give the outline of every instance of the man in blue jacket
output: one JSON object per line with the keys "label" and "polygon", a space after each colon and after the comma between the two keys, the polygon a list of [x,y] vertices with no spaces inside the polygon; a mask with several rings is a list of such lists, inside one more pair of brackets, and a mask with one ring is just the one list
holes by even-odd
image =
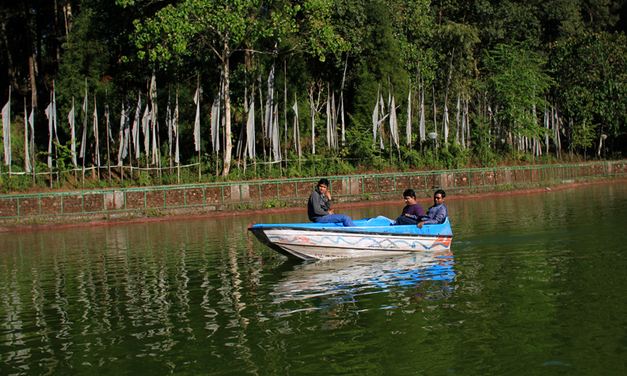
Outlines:
{"label": "man in blue jacket", "polygon": [[425,224],[439,224],[444,223],[448,215],[448,211],[446,206],[444,203],[444,199],[446,196],[445,192],[440,189],[435,191],[434,196],[434,205],[429,208],[426,216],[423,216],[417,225],[420,229]]}

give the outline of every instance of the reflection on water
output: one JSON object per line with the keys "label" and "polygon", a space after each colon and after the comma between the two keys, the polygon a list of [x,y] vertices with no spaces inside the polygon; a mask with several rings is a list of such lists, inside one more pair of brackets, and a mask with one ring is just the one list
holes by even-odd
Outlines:
{"label": "reflection on water", "polygon": [[279,303],[292,300],[319,299],[327,299],[339,303],[346,301],[355,302],[362,295],[377,293],[383,293],[395,287],[411,287],[419,290],[421,285],[428,281],[432,282],[441,288],[436,291],[432,286],[424,292],[423,299],[439,299],[449,296],[453,289],[450,283],[454,281],[455,277],[453,252],[448,250],[439,252],[418,252],[408,255],[380,258],[363,258],[322,261],[295,265],[292,270],[285,272],[283,279],[278,282],[272,294],[274,303]]}

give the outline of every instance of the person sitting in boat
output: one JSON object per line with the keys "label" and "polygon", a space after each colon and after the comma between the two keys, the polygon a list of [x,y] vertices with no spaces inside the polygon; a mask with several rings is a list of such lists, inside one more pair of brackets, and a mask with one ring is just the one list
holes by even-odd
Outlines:
{"label": "person sitting in boat", "polygon": [[418,228],[422,228],[423,224],[439,224],[444,223],[448,215],[448,211],[446,206],[444,203],[444,199],[446,196],[445,192],[440,189],[435,191],[434,196],[434,205],[429,208],[427,214],[421,218],[417,225]]}
{"label": "person sitting in boat", "polygon": [[331,200],[332,202],[331,194],[328,189],[330,184],[328,179],[324,178],[321,178],[311,195],[308,201],[308,214],[310,221],[318,223],[342,223],[345,227],[354,226],[353,220],[349,216],[342,214],[335,214],[331,206]]}
{"label": "person sitting in boat", "polygon": [[422,218],[425,214],[423,207],[418,203],[417,203],[415,190],[411,189],[406,189],[403,193],[404,202],[406,204],[402,211],[401,215],[395,220],[394,225],[416,225],[421,217]]}

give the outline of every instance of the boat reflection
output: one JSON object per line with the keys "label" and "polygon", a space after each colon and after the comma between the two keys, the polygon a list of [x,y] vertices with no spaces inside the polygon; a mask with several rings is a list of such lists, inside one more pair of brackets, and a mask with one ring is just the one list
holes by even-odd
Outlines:
{"label": "boat reflection", "polygon": [[333,260],[293,265],[291,269],[283,272],[283,277],[277,284],[273,292],[273,302],[278,303],[289,301],[298,301],[315,298],[338,299],[342,301],[355,301],[359,295],[364,295],[406,288],[415,288],[421,290],[414,293],[422,299],[429,298],[439,298],[450,295],[452,288],[450,283],[455,280],[454,259],[453,253],[449,250],[426,252],[418,252],[407,255],[378,258],[356,258]]}

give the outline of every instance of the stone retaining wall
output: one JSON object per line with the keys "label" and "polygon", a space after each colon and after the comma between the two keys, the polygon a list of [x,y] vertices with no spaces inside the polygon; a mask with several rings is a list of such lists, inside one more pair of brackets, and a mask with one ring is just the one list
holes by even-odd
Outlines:
{"label": "stone retaining wall", "polygon": [[[214,211],[294,206],[304,205],[318,178],[305,178],[256,181],[120,189],[11,195],[0,195],[0,223],[13,223],[69,221],[135,216],[181,214],[191,214]],[[434,189],[442,188],[451,193],[467,193],[509,190],[586,180],[627,176],[627,161],[612,161],[562,165],[539,165],[508,167],[357,175],[345,176],[329,176],[332,191],[337,201],[379,200],[399,197],[406,188],[413,188],[420,197],[430,197]]]}

